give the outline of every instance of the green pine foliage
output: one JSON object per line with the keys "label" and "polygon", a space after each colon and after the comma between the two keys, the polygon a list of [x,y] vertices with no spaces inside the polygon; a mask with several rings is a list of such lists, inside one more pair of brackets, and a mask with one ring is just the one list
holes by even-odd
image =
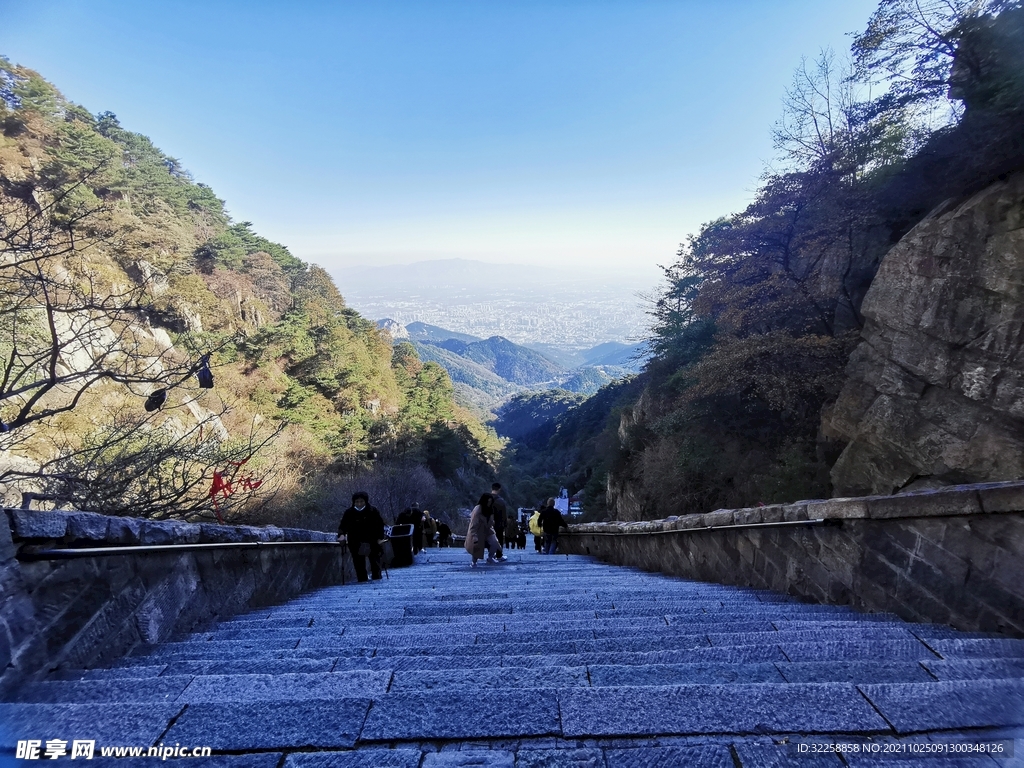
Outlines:
{"label": "green pine foliage", "polygon": [[[277,477],[273,504],[248,513],[285,523],[294,510],[311,502],[339,468],[366,472],[399,454],[425,463],[441,482],[460,488],[468,469],[472,478],[488,476],[498,443],[494,435],[454,402],[452,381],[438,364],[421,362],[410,344],[393,349],[389,338],[345,303],[341,292],[323,267],[304,263],[283,246],[258,235],[250,222],[233,222],[213,190],[192,178],[181,162],[158,149],[149,138],[126,129],[109,111],[96,115],[68,101],[38,74],[0,58],[0,198],[13,209],[34,197],[61,201],[47,226],[73,240],[91,282],[112,294],[127,286],[143,291],[149,306],[138,322],[166,332],[186,357],[214,348],[215,391],[227,430],[237,436],[255,424],[288,425],[268,448],[263,466]],[[86,445],[115,397],[120,414],[142,406],[131,393],[109,391],[59,423],[42,423],[33,439],[20,446],[28,459],[48,461],[47,444]]]}

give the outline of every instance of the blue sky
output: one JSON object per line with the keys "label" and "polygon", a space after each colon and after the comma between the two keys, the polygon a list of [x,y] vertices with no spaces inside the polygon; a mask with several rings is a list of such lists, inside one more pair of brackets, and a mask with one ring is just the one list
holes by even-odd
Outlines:
{"label": "blue sky", "polygon": [[678,243],[704,221],[744,207],[772,150],[769,133],[794,67],[827,45],[844,52],[877,3],[873,0],[720,0],[701,2],[529,2],[255,2],[117,2],[109,0],[0,0],[0,52],[46,76],[70,98],[95,112],[113,110],[126,128],[147,134],[223,197],[236,220],[252,220],[257,231],[330,268],[453,257],[653,274],[656,264],[671,262]]}

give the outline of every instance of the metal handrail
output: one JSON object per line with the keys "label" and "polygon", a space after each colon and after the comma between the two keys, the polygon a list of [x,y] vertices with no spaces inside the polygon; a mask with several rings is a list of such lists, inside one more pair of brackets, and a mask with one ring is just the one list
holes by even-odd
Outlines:
{"label": "metal handrail", "polygon": [[652,530],[609,532],[574,531],[570,528],[568,534],[580,536],[607,536],[672,534],[745,529],[821,525],[842,527],[842,519],[826,518],[816,518],[807,520],[734,524],[726,525],[651,531]]}
{"label": "metal handrail", "polygon": [[[182,544],[140,545],[46,549],[38,550],[29,549],[20,551],[17,556],[18,560],[30,561],[130,554],[200,551],[214,549],[254,549],[270,547],[305,546],[347,546],[339,541],[286,541],[270,542],[256,541],[254,542],[225,542]],[[387,533],[387,538],[400,538],[413,536],[411,531],[407,534],[394,537]]]}
{"label": "metal handrail", "polygon": [[230,542],[183,544],[111,546],[106,547],[68,548],[19,551],[17,558],[21,560],[42,560],[144,553],[201,551],[215,549],[255,549],[271,547],[306,546],[342,546],[338,541],[309,541],[267,542],[258,541],[254,542]]}

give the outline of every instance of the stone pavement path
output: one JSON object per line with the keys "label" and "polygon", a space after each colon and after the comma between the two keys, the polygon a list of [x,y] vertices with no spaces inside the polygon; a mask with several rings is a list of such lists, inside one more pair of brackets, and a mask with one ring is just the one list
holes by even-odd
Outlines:
{"label": "stone pavement path", "polygon": [[[222,757],[195,762],[202,766],[444,768],[452,766],[642,768],[646,766],[923,765],[1009,765],[986,757],[898,760],[867,756],[863,747],[1024,735],[1024,642],[905,623],[892,616],[858,614],[844,608],[804,604],[775,593],[687,581],[604,564],[589,559],[509,551],[510,562],[470,569],[464,551],[432,550],[382,583],[326,588],[281,605],[225,620],[210,630],[137,651],[108,669],[62,670],[19,691],[17,702],[0,704],[0,745],[10,762],[15,739],[96,739],[99,745],[209,745]],[[856,743],[858,753],[808,755],[797,750]],[[154,765],[154,760],[107,760],[113,765]]]}

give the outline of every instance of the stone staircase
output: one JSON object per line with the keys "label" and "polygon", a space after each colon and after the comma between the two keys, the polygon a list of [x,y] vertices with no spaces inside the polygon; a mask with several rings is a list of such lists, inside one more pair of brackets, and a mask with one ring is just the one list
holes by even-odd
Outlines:
{"label": "stone staircase", "polygon": [[[866,748],[1024,736],[1024,640],[960,633],[944,627],[908,624],[891,615],[859,615],[845,608],[800,603],[780,594],[682,580],[599,563],[590,559],[510,551],[510,562],[471,569],[464,551],[432,550],[385,581],[323,589],[278,606],[225,620],[207,631],[137,651],[109,669],[59,670],[18,690],[15,701],[0,705],[0,764],[12,760],[17,739],[95,739],[99,745],[209,745],[217,757],[196,763],[203,766],[442,767],[449,766],[561,767],[859,765],[894,764]],[[952,759],[920,758],[923,765],[1005,765],[1014,763],[973,756]],[[856,744],[858,752],[806,754],[828,744]],[[153,760],[120,759],[110,765],[153,765]]]}

